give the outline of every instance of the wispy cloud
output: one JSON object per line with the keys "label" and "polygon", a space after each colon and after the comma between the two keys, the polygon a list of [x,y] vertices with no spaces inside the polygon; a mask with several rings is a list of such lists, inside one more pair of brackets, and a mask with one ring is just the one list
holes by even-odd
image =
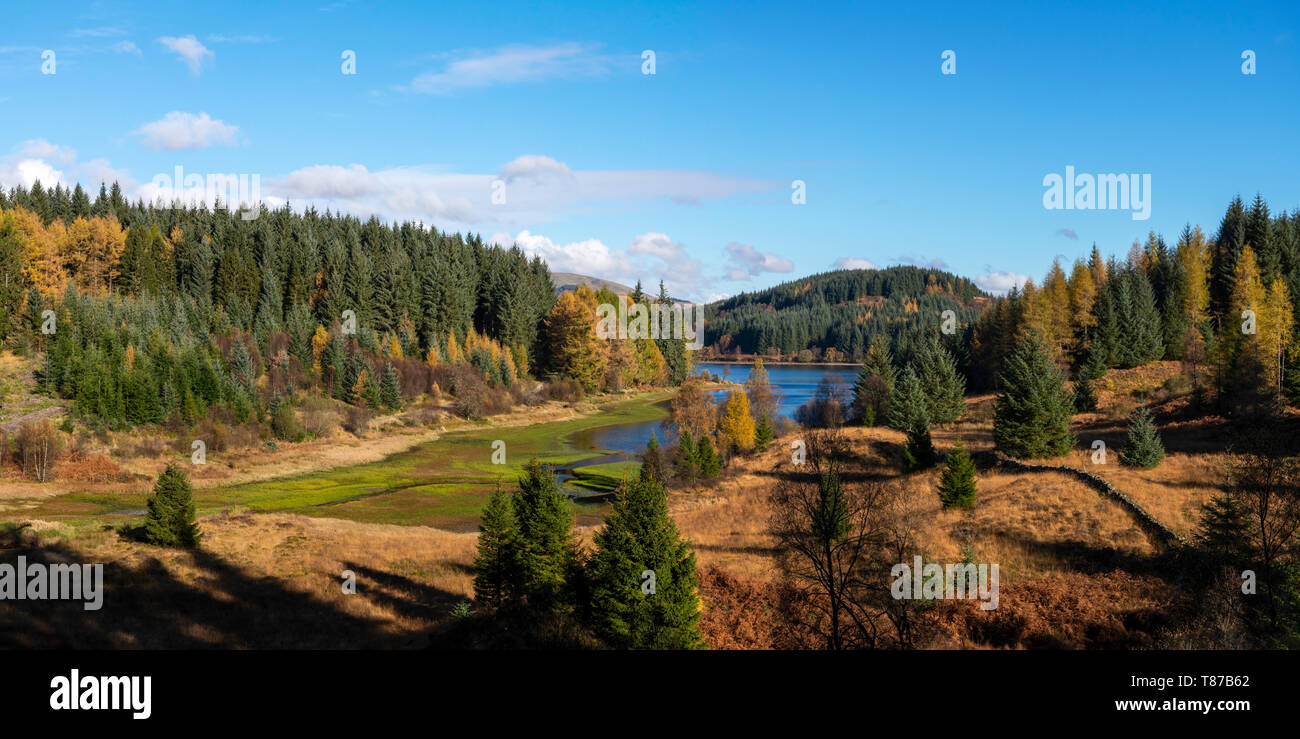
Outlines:
{"label": "wispy cloud", "polygon": [[198,75],[205,60],[212,60],[215,56],[213,52],[196,39],[194,34],[182,37],[160,37],[158,41],[178,56],[189,68],[192,74]]}
{"label": "wispy cloud", "polygon": [[277,40],[272,36],[254,34],[228,35],[220,34],[211,34],[206,37],[206,40],[212,43],[221,43],[234,44],[249,43],[253,44],[260,43],[268,43]]}
{"label": "wispy cloud", "polygon": [[1056,230],[1055,235],[1063,236],[1068,239],[1078,241],[1078,235],[1074,230],[1066,228]]}
{"label": "wispy cloud", "polygon": [[136,44],[128,40],[113,43],[112,50],[118,53],[127,53],[134,54],[138,56],[142,56],[142,52]]}
{"label": "wispy cloud", "polygon": [[81,28],[75,29],[68,34],[73,37],[82,37],[101,38],[124,35],[125,31],[121,28],[116,26],[103,26],[105,27],[85,28]]}
{"label": "wispy cloud", "polygon": [[412,80],[408,89],[417,93],[443,95],[463,90],[554,79],[570,79],[601,76],[609,72],[614,63],[613,57],[597,54],[595,45],[568,42],[544,46],[518,45],[503,46],[489,52],[471,52],[468,56],[453,60],[442,71],[422,73]]}

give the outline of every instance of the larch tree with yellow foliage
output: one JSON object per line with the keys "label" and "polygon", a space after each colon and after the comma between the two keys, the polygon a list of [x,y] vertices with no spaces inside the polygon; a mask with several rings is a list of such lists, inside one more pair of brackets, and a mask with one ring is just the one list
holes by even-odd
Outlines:
{"label": "larch tree with yellow foliage", "polygon": [[718,437],[720,442],[729,449],[748,453],[755,448],[755,426],[746,394],[740,391],[732,391],[729,395],[718,424]]}
{"label": "larch tree with yellow foliage", "polygon": [[574,292],[566,292],[559,297],[545,321],[545,327],[550,353],[550,367],[554,372],[576,379],[589,393],[599,390],[602,372],[601,363],[603,351],[594,332],[595,312],[593,307]]}

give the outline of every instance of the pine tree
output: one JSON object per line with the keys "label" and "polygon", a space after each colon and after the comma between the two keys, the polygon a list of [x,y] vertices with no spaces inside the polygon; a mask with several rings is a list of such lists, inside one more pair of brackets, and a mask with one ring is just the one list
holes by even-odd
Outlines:
{"label": "pine tree", "polygon": [[619,489],[604,527],[594,537],[596,549],[591,561],[592,583],[592,620],[596,633],[610,646],[627,649],[692,649],[705,647],[698,625],[701,611],[695,555],[683,540],[668,512],[666,492],[660,484],[645,476],[625,482]]}
{"label": "pine tree", "polygon": [[515,523],[512,496],[498,488],[484,507],[481,517],[474,568],[475,573],[474,582],[475,599],[479,604],[494,608],[516,599],[519,594],[520,564],[517,557],[516,541],[518,534]]}
{"label": "pine tree", "polygon": [[402,397],[397,372],[391,363],[387,362],[380,389],[380,399],[384,407],[400,411],[403,405]]}
{"label": "pine tree", "polygon": [[975,465],[960,440],[948,456],[946,468],[942,474],[938,488],[939,496],[945,508],[958,507],[970,507],[976,500],[977,486]]}
{"label": "pine tree", "polygon": [[1075,437],[1068,427],[1073,411],[1073,398],[1065,386],[1064,376],[1056,369],[1044,345],[1032,334],[1022,341],[1007,359],[1001,378],[1001,392],[995,404],[994,437],[997,448],[1012,457],[1021,458],[1055,457],[1065,454],[1074,445]]}
{"label": "pine tree", "polygon": [[1121,462],[1128,466],[1146,469],[1150,469],[1160,464],[1164,457],[1164,449],[1149,409],[1144,406],[1134,411],[1130,419],[1126,443],[1120,454]]}
{"label": "pine tree", "polygon": [[157,480],[147,503],[147,512],[144,527],[146,540],[155,545],[175,547],[196,547],[201,538],[201,534],[195,521],[196,510],[188,477],[181,468],[170,463]]}

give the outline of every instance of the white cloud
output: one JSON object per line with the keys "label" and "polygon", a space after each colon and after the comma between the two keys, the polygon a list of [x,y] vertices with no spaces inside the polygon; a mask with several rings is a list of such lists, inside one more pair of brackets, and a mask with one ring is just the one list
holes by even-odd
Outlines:
{"label": "white cloud", "polygon": [[43,139],[31,139],[23,142],[16,147],[15,151],[17,155],[24,158],[48,160],[59,165],[68,165],[76,160],[76,151],[70,148],[53,144]]}
{"label": "white cloud", "polygon": [[130,53],[138,56],[142,56],[142,52],[137,45],[130,40],[117,42],[111,47],[114,52],[121,53]]}
{"label": "white cloud", "polygon": [[43,139],[27,140],[14,147],[8,155],[0,156],[0,187],[12,187],[18,185],[29,187],[37,180],[47,187],[59,184],[70,187],[79,182],[87,189],[97,190],[100,183],[119,182],[125,192],[129,193],[136,188],[136,183],[125,170],[116,170],[106,159],[95,159],[78,164],[74,149],[50,143]]}
{"label": "white cloud", "polygon": [[520,178],[535,177],[550,174],[568,176],[573,174],[567,165],[550,157],[542,155],[523,155],[502,166],[501,175],[510,181]]}
{"label": "white cloud", "polygon": [[853,257],[844,257],[838,259],[832,264],[832,268],[836,270],[853,270],[866,269],[870,270],[879,269],[878,265],[868,259]]}
{"label": "white cloud", "polygon": [[197,40],[194,34],[182,37],[161,37],[157,40],[164,45],[186,63],[192,74],[199,75],[203,62],[207,59],[214,59],[214,53]]}
{"label": "white cloud", "polygon": [[747,280],[767,272],[786,273],[793,271],[795,265],[791,261],[770,253],[762,252],[750,245],[732,241],[725,248],[728,259],[728,279],[735,281]]}
{"label": "white cloud", "polygon": [[443,71],[424,73],[414,78],[408,88],[415,92],[429,94],[447,94],[461,90],[557,78],[562,79],[597,76],[606,73],[612,65],[612,58],[595,54],[593,45],[568,42],[546,46],[514,45],[504,46],[489,52],[475,52],[471,56],[451,61]]}
{"label": "white cloud", "polygon": [[159,150],[202,149],[217,144],[234,145],[237,141],[238,127],[210,117],[208,113],[202,111],[199,115],[178,111],[170,111],[162,119],[145,124],[133,132],[143,138],[143,143],[148,149]]}
{"label": "white cloud", "polygon": [[973,279],[975,284],[983,290],[995,295],[1004,295],[1014,287],[1019,288],[1028,280],[1028,276],[1011,272],[999,271],[990,271]]}
{"label": "white cloud", "polygon": [[701,262],[691,256],[683,245],[663,233],[653,232],[636,235],[626,250],[612,249],[596,238],[563,244],[525,229],[514,238],[507,233],[496,233],[489,241],[505,246],[517,245],[528,255],[541,257],[554,272],[574,272],[631,285],[641,280],[647,292],[656,293],[658,283],[662,279],[669,294],[676,298],[707,302],[717,294],[711,291]]}

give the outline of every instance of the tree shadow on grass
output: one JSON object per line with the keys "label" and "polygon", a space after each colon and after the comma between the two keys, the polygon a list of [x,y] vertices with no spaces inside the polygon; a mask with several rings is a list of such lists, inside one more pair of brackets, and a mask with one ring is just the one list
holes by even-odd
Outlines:
{"label": "tree shadow on grass", "polygon": [[[182,553],[184,568],[198,570],[182,582],[156,556],[132,557],[103,565],[102,606],[99,610],[84,610],[85,600],[0,600],[0,648],[73,649],[332,649],[423,647],[428,639],[389,630],[383,621],[349,613],[313,594],[288,588],[280,578],[256,576],[201,548]],[[392,611],[420,618],[443,613],[459,596],[392,575],[356,568],[376,582],[385,582],[385,590],[369,593],[361,586],[353,597],[367,599]],[[62,563],[93,564],[84,553],[59,543],[32,544],[18,530],[0,531],[0,563],[14,565],[21,555],[29,565]]]}

